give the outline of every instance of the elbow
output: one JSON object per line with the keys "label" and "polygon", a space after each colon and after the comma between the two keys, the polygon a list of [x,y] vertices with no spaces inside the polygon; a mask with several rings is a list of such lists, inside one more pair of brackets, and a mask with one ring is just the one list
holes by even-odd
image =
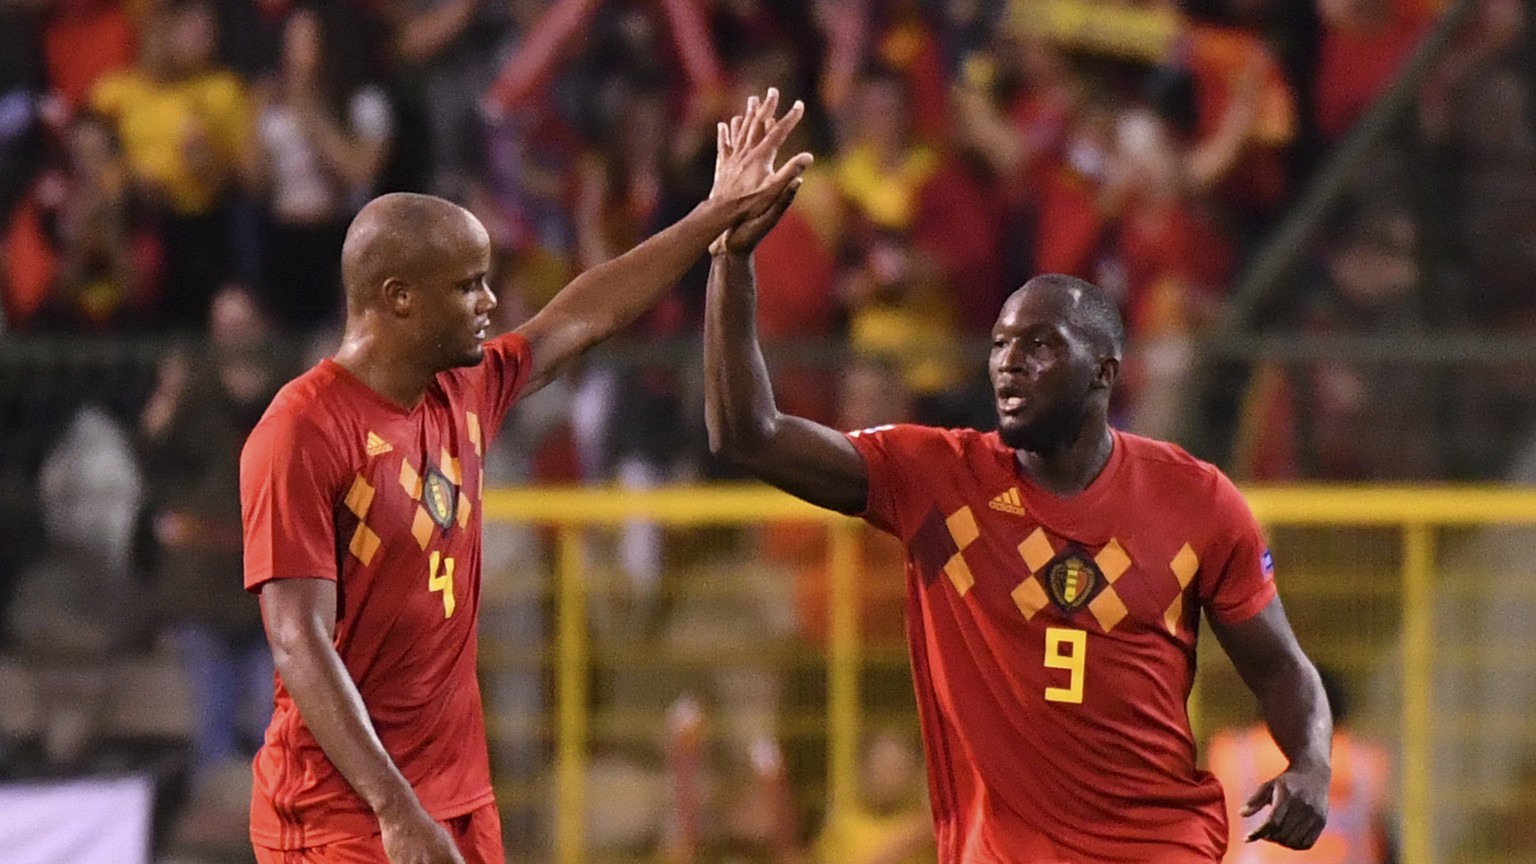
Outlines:
{"label": "elbow", "polygon": [[286,680],[293,680],[301,676],[301,668],[308,665],[316,655],[321,642],[328,643],[323,635],[303,626],[291,624],[267,627],[267,635],[275,671]]}
{"label": "elbow", "polygon": [[744,421],[733,421],[715,418],[708,425],[708,442],[711,455],[742,466],[750,465],[755,455],[761,452],[772,439],[777,424],[773,418],[755,417]]}

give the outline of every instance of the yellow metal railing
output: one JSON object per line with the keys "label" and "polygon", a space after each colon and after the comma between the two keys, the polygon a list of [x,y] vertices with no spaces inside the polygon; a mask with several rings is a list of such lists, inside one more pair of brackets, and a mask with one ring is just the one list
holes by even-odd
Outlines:
{"label": "yellow metal railing", "polygon": [[[859,673],[861,659],[855,590],[858,561],[857,523],[760,486],[726,485],[637,491],[565,487],[488,491],[484,503],[487,522],[525,522],[556,526],[558,533],[558,608],[555,850],[559,864],[583,862],[583,785],[589,724],[586,676],[590,657],[579,528],[642,519],[670,526],[745,524],[787,520],[825,523],[830,535],[830,650],[828,662],[828,811],[834,815],[854,799],[860,712]],[[1401,533],[1400,589],[1402,681],[1400,800],[1404,816],[1401,860],[1407,864],[1430,864],[1435,859],[1431,761],[1435,731],[1432,699],[1435,659],[1436,530],[1451,527],[1536,524],[1536,490],[1483,487],[1436,488],[1307,486],[1246,489],[1245,494],[1257,517],[1268,526],[1353,527],[1397,528]]]}

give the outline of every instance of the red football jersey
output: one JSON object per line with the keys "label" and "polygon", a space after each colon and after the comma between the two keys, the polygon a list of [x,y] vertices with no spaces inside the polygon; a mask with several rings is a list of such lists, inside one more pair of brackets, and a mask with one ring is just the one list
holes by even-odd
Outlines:
{"label": "red football jersey", "polygon": [[[482,364],[438,374],[419,404],[409,411],[389,401],[329,359],[282,388],[244,446],[241,463],[246,588],[255,592],[272,579],[315,577],[338,580],[338,609],[334,645],[358,688],[382,744],[432,817],[441,820],[467,813],[493,800],[476,666],[481,567],[481,501],[484,451],[527,378],[530,362],[526,340],[511,334],[487,342]],[[255,760],[251,824],[252,842],[268,848],[298,849],[379,831],[376,817],[327,758],[305,724],[279,675],[273,718]]]}
{"label": "red football jersey", "polygon": [[1171,445],[1117,432],[1108,465],[1087,489],[1067,499],[1040,490],[1019,471],[1014,452],[994,434],[894,425],[849,435],[868,466],[870,493],[865,520],[902,538],[907,550],[907,628],[941,862],[1025,864],[1108,862],[1155,864],[1219,861],[1228,842],[1222,790],[1213,776],[1199,770],[1185,704],[1192,684],[1200,609],[1228,624],[1256,615],[1276,594],[1260,530],[1237,490],[1222,473]]}

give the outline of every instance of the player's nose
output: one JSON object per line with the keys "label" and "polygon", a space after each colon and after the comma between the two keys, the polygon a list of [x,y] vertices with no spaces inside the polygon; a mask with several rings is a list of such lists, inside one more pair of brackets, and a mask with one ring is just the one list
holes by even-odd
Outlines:
{"label": "player's nose", "polygon": [[481,289],[476,307],[477,314],[486,314],[495,309],[498,305],[498,300],[494,292],[488,285],[482,284]]}

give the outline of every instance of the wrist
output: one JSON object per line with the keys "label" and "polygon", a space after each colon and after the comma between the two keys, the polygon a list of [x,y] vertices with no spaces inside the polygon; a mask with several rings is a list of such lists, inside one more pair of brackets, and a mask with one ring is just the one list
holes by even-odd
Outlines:
{"label": "wrist", "polygon": [[369,805],[380,822],[395,822],[408,820],[419,815],[426,815],[419,800],[407,785],[376,796],[370,796]]}
{"label": "wrist", "polygon": [[1331,760],[1326,754],[1311,754],[1291,761],[1289,767],[1292,772],[1314,774],[1322,774],[1331,777]]}
{"label": "wrist", "polygon": [[711,237],[717,236],[735,225],[745,214],[745,209],[742,203],[719,197],[709,197],[700,202],[694,209],[694,213],[705,227]]}
{"label": "wrist", "polygon": [[750,249],[744,250],[732,248],[729,243],[723,243],[711,247],[710,252],[713,259],[722,261],[730,265],[746,266],[750,264],[754,250]]}

